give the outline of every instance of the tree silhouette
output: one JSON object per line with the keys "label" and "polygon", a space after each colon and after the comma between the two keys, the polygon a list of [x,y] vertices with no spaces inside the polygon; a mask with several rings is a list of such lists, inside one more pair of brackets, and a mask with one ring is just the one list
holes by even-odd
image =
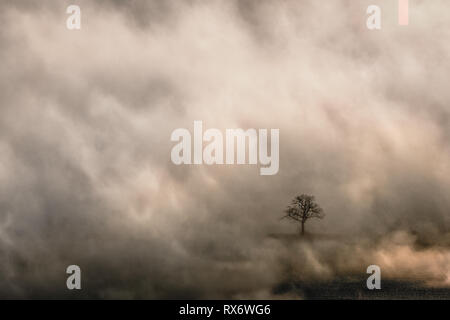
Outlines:
{"label": "tree silhouette", "polygon": [[290,205],[285,210],[286,215],[281,219],[287,218],[295,221],[301,223],[301,235],[303,236],[305,232],[304,225],[308,219],[313,218],[324,219],[325,215],[322,208],[315,202],[315,197],[310,195],[302,194],[302,195],[295,197]]}

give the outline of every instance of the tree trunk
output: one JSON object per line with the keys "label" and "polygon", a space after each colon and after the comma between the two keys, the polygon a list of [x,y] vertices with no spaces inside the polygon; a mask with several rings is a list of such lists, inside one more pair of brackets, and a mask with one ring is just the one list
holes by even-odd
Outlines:
{"label": "tree trunk", "polygon": [[302,222],[301,229],[301,235],[304,236],[304,226],[305,222]]}

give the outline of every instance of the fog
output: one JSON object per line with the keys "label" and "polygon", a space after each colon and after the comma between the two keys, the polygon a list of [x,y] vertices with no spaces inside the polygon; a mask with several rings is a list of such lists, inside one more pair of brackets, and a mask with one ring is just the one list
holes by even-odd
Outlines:
{"label": "fog", "polygon": [[[77,1],[82,13],[82,30],[69,31],[66,27],[68,1],[0,1],[0,233],[0,297],[11,298],[304,298],[302,290],[279,294],[274,289],[282,282],[320,282],[351,277],[366,277],[367,265],[380,265],[383,278],[419,282],[426,287],[450,287],[450,93],[448,89],[450,44],[449,17],[446,0],[416,1],[410,5],[410,26],[397,26],[397,3],[385,0],[359,1],[242,1]],[[194,120],[203,121],[204,128],[280,129],[280,163],[278,175],[262,176],[253,165],[177,166],[170,161],[172,131],[180,127],[193,131]],[[315,195],[327,218],[306,223],[307,232],[318,236],[312,242],[295,239],[298,227],[280,219],[291,199],[302,192]],[[382,31],[369,31],[366,27],[366,8],[373,3],[382,7]],[[82,271],[82,291],[66,289],[66,266],[78,264]]]}

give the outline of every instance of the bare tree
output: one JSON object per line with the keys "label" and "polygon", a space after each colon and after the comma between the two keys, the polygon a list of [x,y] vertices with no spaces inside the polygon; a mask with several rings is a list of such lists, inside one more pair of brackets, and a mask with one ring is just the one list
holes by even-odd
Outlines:
{"label": "bare tree", "polygon": [[281,219],[287,218],[295,221],[301,223],[301,235],[303,236],[305,232],[304,226],[306,221],[311,218],[324,219],[325,215],[322,208],[315,202],[314,196],[303,194],[302,195],[295,197],[290,205],[285,210],[286,215]]}

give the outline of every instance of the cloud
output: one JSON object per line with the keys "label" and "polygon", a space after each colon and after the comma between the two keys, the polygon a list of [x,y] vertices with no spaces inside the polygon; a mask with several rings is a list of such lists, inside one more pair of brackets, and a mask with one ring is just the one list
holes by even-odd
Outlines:
{"label": "cloud", "polygon": [[[390,1],[378,1],[383,11],[383,30],[373,33],[365,28],[365,10],[370,3],[340,0],[325,4],[314,1],[203,1],[128,1],[79,1],[82,11],[82,30],[70,31],[65,28],[65,1],[2,1],[0,41],[0,97],[0,297],[183,298],[277,297],[272,289],[285,280],[316,281],[363,274],[367,265],[379,263],[386,278],[401,278],[404,273],[431,286],[448,286],[450,203],[446,191],[450,185],[449,116],[447,81],[449,45],[444,0],[418,1],[411,8],[410,27],[396,26],[396,7]],[[254,166],[174,166],[170,161],[170,132],[181,127],[192,130],[193,120],[202,120],[205,128],[280,128],[280,171],[275,177],[260,176]],[[294,226],[278,221],[286,204],[298,193],[313,193],[327,214],[325,221],[307,223],[307,231],[338,236],[314,242],[285,241],[267,235],[297,232]],[[81,265],[83,292],[67,291],[65,268],[72,263]]]}

